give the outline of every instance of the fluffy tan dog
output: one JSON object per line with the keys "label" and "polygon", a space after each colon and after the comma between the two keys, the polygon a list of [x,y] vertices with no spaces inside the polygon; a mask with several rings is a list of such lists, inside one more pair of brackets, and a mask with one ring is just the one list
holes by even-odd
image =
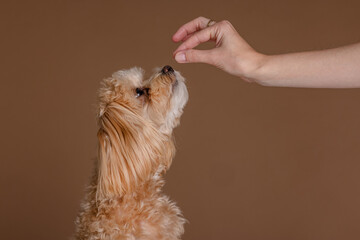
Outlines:
{"label": "fluffy tan dog", "polygon": [[148,80],[143,80],[143,70],[139,68],[133,68],[114,73],[111,78],[105,79],[99,93],[99,129],[98,133],[99,149],[99,156],[94,175],[89,186],[79,214],[76,221],[76,239],[114,239],[145,240],[179,239],[183,232],[184,220],[178,207],[160,192],[164,183],[162,176],[170,166],[175,153],[172,131],[178,124],[185,105],[188,99],[188,94],[183,77],[169,66],[165,66],[162,70],[157,72]]}

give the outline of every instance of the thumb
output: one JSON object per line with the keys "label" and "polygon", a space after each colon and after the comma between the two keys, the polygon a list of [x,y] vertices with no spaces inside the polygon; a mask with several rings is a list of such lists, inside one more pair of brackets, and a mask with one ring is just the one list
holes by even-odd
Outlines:
{"label": "thumb", "polygon": [[205,63],[209,64],[214,65],[214,55],[212,51],[213,50],[201,50],[191,49],[189,50],[181,51],[175,54],[175,60],[179,63]]}

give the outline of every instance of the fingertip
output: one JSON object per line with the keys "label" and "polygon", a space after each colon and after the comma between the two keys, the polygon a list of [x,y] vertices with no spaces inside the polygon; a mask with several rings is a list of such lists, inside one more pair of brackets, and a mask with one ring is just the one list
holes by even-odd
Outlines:
{"label": "fingertip", "polygon": [[173,56],[174,56],[181,51],[187,50],[185,49],[187,48],[182,45],[181,45],[173,52]]}
{"label": "fingertip", "polygon": [[174,50],[172,54],[173,56],[174,59],[176,55],[179,51],[179,48],[177,48],[175,51]]}
{"label": "fingertip", "polygon": [[180,41],[178,38],[178,35],[177,37],[176,32],[172,37],[172,41],[176,43]]}
{"label": "fingertip", "polygon": [[185,63],[186,61],[186,57],[185,52],[178,52],[174,57],[177,62],[180,63]]}
{"label": "fingertip", "polygon": [[172,38],[174,40],[172,41],[178,42],[182,40],[187,34],[185,29],[181,28],[180,29],[179,28],[175,34],[174,34]]}
{"label": "fingertip", "polygon": [[172,53],[174,60],[176,57],[176,55],[181,51],[174,51],[173,54]]}

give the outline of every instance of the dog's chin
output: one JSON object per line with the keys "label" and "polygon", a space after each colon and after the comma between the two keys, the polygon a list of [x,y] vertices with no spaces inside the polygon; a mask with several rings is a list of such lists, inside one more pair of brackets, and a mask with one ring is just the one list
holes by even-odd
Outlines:
{"label": "dog's chin", "polygon": [[171,106],[166,116],[166,120],[164,124],[160,127],[160,131],[166,134],[171,134],[172,130],[177,126],[178,126],[180,122],[180,118],[183,112],[183,108],[184,108],[188,100],[188,92],[186,87],[184,78],[179,73],[175,71],[175,80],[172,87],[172,92],[171,101],[170,99]]}
{"label": "dog's chin", "polygon": [[178,107],[177,108],[182,110],[186,104],[188,100],[188,92],[185,83],[185,79],[181,76],[179,72],[175,71],[175,82],[173,83],[173,87],[172,102],[174,102],[174,107]]}

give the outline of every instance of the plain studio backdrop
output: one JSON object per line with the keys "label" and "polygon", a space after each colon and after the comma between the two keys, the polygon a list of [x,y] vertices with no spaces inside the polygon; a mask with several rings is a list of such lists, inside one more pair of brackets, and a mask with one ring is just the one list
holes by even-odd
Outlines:
{"label": "plain studio backdrop", "polygon": [[360,239],[360,89],[307,89],[273,88],[246,83],[215,68],[204,64],[177,64],[172,58],[172,52],[178,45],[171,41],[172,34],[184,23],[198,16],[205,16],[219,21],[227,18],[254,48],[266,54],[272,54],[330,48],[357,42],[360,38],[360,2],[356,0],[271,1],[267,0],[217,1],[74,1],[15,1],[3,2],[0,7],[1,45],[0,98],[1,116],[0,185],[1,239],[12,240],[18,239],[51,240],[67,239],[74,233],[74,221],[96,157],[97,139],[96,111],[97,91],[100,81],[120,69],[141,66],[150,74],[153,68],[169,64],[186,76],[190,97],[180,124],[176,130],[177,154],[166,178],[165,192],[180,206],[188,222],[185,226],[184,240],[212,239],[293,240],[315,240]]}

